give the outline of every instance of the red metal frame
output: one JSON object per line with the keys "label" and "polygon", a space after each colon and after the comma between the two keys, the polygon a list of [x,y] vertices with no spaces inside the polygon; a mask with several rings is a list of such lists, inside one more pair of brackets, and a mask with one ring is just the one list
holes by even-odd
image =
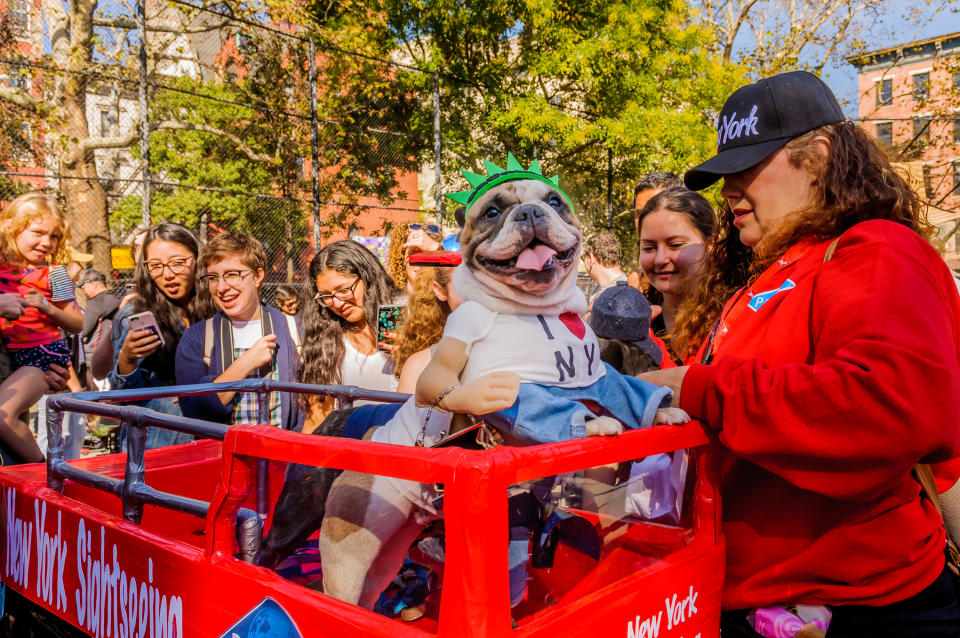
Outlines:
{"label": "red metal frame", "polygon": [[[215,486],[196,484],[188,496],[212,502],[204,521],[147,505],[141,526],[121,519],[118,498],[67,482],[63,495],[46,487],[45,467],[38,465],[0,469],[2,567],[0,578],[11,588],[73,624],[90,629],[87,608],[81,621],[77,603],[89,599],[111,623],[111,637],[129,635],[130,621],[124,623],[122,612],[131,608],[130,577],[156,595],[156,611],[166,595],[166,620],[174,633],[163,634],[155,613],[147,616],[155,635],[218,636],[268,595],[289,613],[304,636],[404,636],[554,638],[558,636],[718,637],[721,589],[724,569],[718,494],[707,448],[710,439],[698,423],[681,426],[660,426],[611,438],[597,437],[524,448],[500,447],[480,452],[454,448],[420,449],[294,433],[263,426],[230,427],[223,442],[205,441],[147,452],[146,464],[151,486],[183,485],[183,475],[219,476]],[[407,624],[352,606],[286,580],[268,570],[236,559],[236,514],[241,507],[250,507],[255,499],[259,459],[320,465],[445,485],[446,560],[438,619]],[[513,630],[508,596],[507,549],[507,488],[511,484],[675,450],[698,448],[689,533],[637,522],[638,538],[656,539],[672,550],[653,564],[634,562],[625,550],[607,557],[608,583],[596,590],[574,587],[556,604],[525,618]],[[124,476],[124,454],[74,463],[110,476]],[[95,578],[81,585],[79,572],[102,570],[100,550],[109,569],[106,588]],[[114,564],[125,574],[126,592],[112,582]],[[28,561],[27,580],[16,577],[24,555]],[[179,626],[170,606],[175,596],[179,601]],[[38,546],[44,548],[44,571],[38,570]],[[91,538],[81,541],[77,533],[81,523]],[[107,636],[106,625],[91,634]],[[18,529],[29,532],[29,547]],[[127,607],[115,604],[122,593]]]}

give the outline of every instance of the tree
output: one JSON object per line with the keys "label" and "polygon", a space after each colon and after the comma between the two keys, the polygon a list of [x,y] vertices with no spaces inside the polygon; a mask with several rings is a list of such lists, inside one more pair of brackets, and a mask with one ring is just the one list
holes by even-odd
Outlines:
{"label": "tree", "polygon": [[[107,86],[117,94],[135,90],[140,75],[136,60],[138,42],[134,32],[136,8],[125,0],[109,5],[109,14],[104,13],[96,0],[73,0],[68,4],[55,0],[43,0],[45,35],[49,40],[49,56],[41,63],[45,85],[41,93],[14,87],[0,87],[0,102],[14,106],[44,122],[43,135],[47,152],[55,158],[61,193],[75,230],[74,243],[95,254],[94,266],[108,272],[110,265],[110,234],[107,223],[107,188],[111,180],[99,173],[96,154],[99,150],[128,148],[139,140],[139,130],[134,129],[114,135],[98,133],[87,119],[86,102],[91,91]],[[189,35],[214,31],[224,26],[229,20],[199,20],[198,16],[205,3],[196,10],[179,6],[174,9],[161,2],[150,2],[146,8],[148,79],[152,84],[162,77],[159,72],[184,61],[183,38]],[[255,1],[249,5],[239,0],[225,6],[235,15],[252,15],[264,8]],[[185,124],[176,119],[153,123],[152,129],[183,129]],[[35,67],[38,62],[25,54],[10,53]],[[226,4],[218,1],[215,5],[221,8]]]}
{"label": "tree", "polygon": [[[459,190],[458,168],[476,169],[481,158],[504,159],[508,150],[520,157],[538,157],[545,170],[559,174],[579,205],[581,219],[589,226],[607,226],[607,167],[611,155],[616,208],[627,207],[634,180],[652,169],[679,170],[709,153],[715,141],[713,119],[716,108],[742,77],[738,68],[718,61],[710,52],[710,32],[690,24],[689,8],[680,0],[630,0],[581,3],[570,0],[481,0],[465,3],[454,0],[367,0],[361,9],[329,17],[327,2],[313,4],[314,12],[321,17],[321,34],[345,49],[392,55],[403,62],[392,75],[398,86],[392,93],[420,95],[420,111],[411,118],[411,133],[429,141],[432,136],[432,102],[434,73],[440,82],[445,185],[448,190]],[[350,29],[344,23],[364,26]]]}
{"label": "tree", "polygon": [[[818,73],[829,63],[841,63],[844,58],[872,46],[868,32],[885,18],[898,25],[923,23],[931,20],[947,6],[942,0],[929,0],[901,5],[888,0],[697,0],[699,23],[715,33],[715,48],[726,62],[739,62],[760,76],[766,76],[789,70],[803,69]],[[891,20],[888,14],[892,11],[901,13]]]}

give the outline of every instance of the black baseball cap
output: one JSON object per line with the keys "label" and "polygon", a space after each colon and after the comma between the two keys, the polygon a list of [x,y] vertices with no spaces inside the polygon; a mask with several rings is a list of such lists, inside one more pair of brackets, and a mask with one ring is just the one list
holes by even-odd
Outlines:
{"label": "black baseball cap", "polygon": [[717,121],[718,143],[717,155],[687,172],[684,176],[685,185],[692,190],[701,190],[713,184],[722,176],[740,172],[756,165],[793,139],[818,127],[844,121],[845,117],[833,93],[821,79],[805,70],[776,75],[738,89],[726,101]]}
{"label": "black baseball cap", "polygon": [[594,299],[590,316],[590,325],[597,337],[618,340],[635,345],[650,356],[657,365],[661,364],[663,353],[649,336],[652,311],[651,305],[640,291],[630,286],[624,281],[617,281],[615,285],[606,289]]}

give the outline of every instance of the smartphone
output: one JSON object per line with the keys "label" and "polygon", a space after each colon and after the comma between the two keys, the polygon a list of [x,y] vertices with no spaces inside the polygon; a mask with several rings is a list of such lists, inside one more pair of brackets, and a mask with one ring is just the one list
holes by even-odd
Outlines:
{"label": "smartphone", "polygon": [[397,331],[403,322],[404,316],[404,306],[399,304],[383,304],[378,307],[377,324],[377,346],[378,350],[387,350],[380,345],[386,342],[391,342],[386,333]]}
{"label": "smartphone", "polygon": [[157,322],[153,314],[149,311],[139,313],[129,316],[129,323],[131,330],[147,330],[153,332],[159,339],[161,346],[165,346],[164,338]]}

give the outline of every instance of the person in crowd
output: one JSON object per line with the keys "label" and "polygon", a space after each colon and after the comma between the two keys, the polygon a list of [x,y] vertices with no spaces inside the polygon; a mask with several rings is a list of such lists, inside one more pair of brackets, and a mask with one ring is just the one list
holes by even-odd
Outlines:
{"label": "person in crowd", "polygon": [[88,268],[94,257],[92,254],[80,252],[71,246],[68,246],[68,262],[64,265],[71,280],[75,283],[79,280],[79,277],[85,268]]}
{"label": "person in crowd", "polygon": [[387,271],[395,286],[408,294],[412,293],[412,286],[420,267],[409,263],[409,257],[413,254],[440,250],[442,246],[442,230],[439,225],[416,222],[408,222],[395,225],[389,233],[389,246],[387,258]]}
{"label": "person in crowd", "polygon": [[[94,269],[87,269],[81,273],[77,285],[87,298],[87,302],[84,312],[84,319],[82,335],[82,342],[89,362],[101,341],[108,341],[114,317],[118,311],[120,300],[107,290],[106,279],[103,273]],[[98,390],[106,390],[110,387],[105,381],[105,377],[108,371],[104,371],[100,378],[94,378],[94,384]]]}
{"label": "person in crowd", "polygon": [[[634,189],[634,210],[638,212],[643,209],[647,202],[658,193],[675,188],[683,188],[684,185],[681,179],[674,173],[665,171],[655,171],[645,175],[639,180]],[[635,216],[635,228],[639,235],[639,223]]]}
{"label": "person in crowd", "polygon": [[614,234],[608,231],[604,231],[590,236],[584,240],[582,252],[582,260],[585,271],[594,280],[598,286],[588,298],[589,302],[585,320],[589,321],[590,310],[593,302],[602,292],[621,281],[627,282],[627,276],[621,268],[621,249],[620,242]]}
{"label": "person in crowd", "polygon": [[290,315],[297,315],[298,313],[300,300],[297,288],[289,284],[279,284],[275,290],[275,298],[277,303],[277,307],[285,314]]}
{"label": "person in crowd", "polygon": [[[261,243],[252,237],[235,233],[224,233],[214,238],[202,249],[201,262],[206,273],[201,278],[201,284],[207,287],[219,310],[211,319],[195,323],[186,330],[176,352],[176,378],[178,386],[261,378],[290,382],[297,380],[299,363],[299,329],[296,319],[260,302],[260,290],[264,280],[267,257]],[[258,400],[256,393],[223,392],[215,394],[180,397],[180,405],[184,416],[222,423],[259,423]],[[298,431],[302,423],[296,399],[288,393],[272,392],[269,398],[270,425]]]}
{"label": "person in crowd", "polygon": [[429,362],[431,353],[430,348],[438,342],[442,336],[447,317],[460,303],[460,299],[452,285],[451,278],[453,262],[450,266],[426,267],[419,272],[410,297],[405,321],[399,332],[394,355],[398,374],[398,392],[413,393],[420,374]]}
{"label": "person in crowd", "polygon": [[[300,381],[304,383],[357,385],[368,389],[392,391],[398,387],[391,355],[377,349],[376,324],[378,305],[392,303],[396,293],[384,268],[371,252],[353,240],[342,240],[324,246],[310,262],[309,273],[313,300],[301,310],[304,333]],[[318,426],[333,407],[332,401],[306,399],[308,411],[303,431],[310,433]]]}
{"label": "person in crowd", "polygon": [[723,636],[756,636],[746,621],[747,610],[776,603],[828,605],[832,612],[829,637],[957,636],[960,623],[958,592],[944,561],[945,534],[941,518],[910,473],[915,464],[949,460],[960,452],[960,298],[946,265],[928,241],[931,231],[919,199],[866,131],[847,120],[828,86],[810,73],[792,72],[764,79],[735,91],[721,109],[717,155],[684,175],[690,189],[703,189],[723,177],[719,239],[707,254],[704,276],[678,316],[674,346],[695,352],[690,365],[647,373],[643,378],[673,388],[675,403],[719,432],[726,566]]}
{"label": "person in crowd", "polygon": [[637,212],[638,242],[638,264],[652,286],[646,294],[652,303],[661,306],[661,312],[652,325],[655,334],[662,339],[673,329],[678,311],[683,301],[696,286],[706,248],[715,230],[715,213],[706,199],[696,192],[683,188],[663,191],[655,195]]}
{"label": "person in crowd", "polygon": [[44,457],[28,426],[20,416],[41,398],[46,388],[44,373],[53,364],[68,370],[71,354],[63,333],[77,333],[82,327],[82,316],[75,300],[74,286],[63,265],[49,266],[50,261],[61,264],[68,260],[69,224],[64,214],[54,200],[40,192],[30,192],[16,198],[0,213],[0,292],[21,295],[23,312],[17,319],[0,319],[0,335],[10,357],[12,372],[0,385],[0,404],[3,410],[0,425],[0,460],[5,464],[42,461]]}
{"label": "person in crowd", "polygon": [[[108,377],[114,390],[170,386],[175,384],[174,364],[177,345],[187,327],[211,317],[215,310],[208,288],[198,284],[198,260],[202,244],[194,232],[176,223],[162,222],[146,230],[142,258],[136,263],[135,278],[136,298],[115,316],[111,334],[112,348],[114,352],[114,366]],[[151,448],[191,441],[193,436],[151,426],[148,431],[147,447]],[[151,312],[163,336],[163,342],[149,330],[130,330],[129,316],[147,311]],[[181,414],[177,398],[151,399],[146,405],[151,409],[170,414]]]}
{"label": "person in crowd", "polygon": [[[634,208],[636,212],[640,211],[652,197],[662,191],[674,188],[683,187],[683,182],[674,173],[663,171],[656,171],[644,175],[635,186],[633,196]],[[628,274],[628,284],[646,294],[649,289],[649,281],[644,275],[642,271],[635,270]],[[635,229],[639,237],[639,224],[635,217]]]}

